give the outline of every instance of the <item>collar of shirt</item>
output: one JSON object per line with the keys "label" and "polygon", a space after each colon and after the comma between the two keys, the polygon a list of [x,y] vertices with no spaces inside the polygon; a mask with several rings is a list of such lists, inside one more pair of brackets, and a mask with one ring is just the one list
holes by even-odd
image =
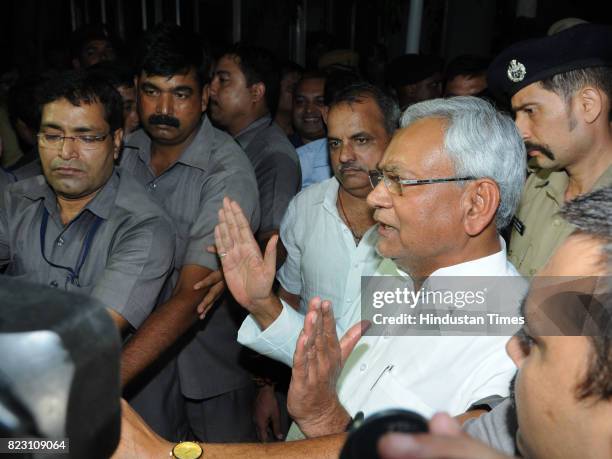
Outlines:
{"label": "collar of shirt", "polygon": [[[552,199],[561,207],[565,201],[565,195],[569,182],[569,177],[565,171],[549,172],[540,171],[537,176],[541,181],[535,185],[535,188],[541,188],[546,187],[546,194]],[[603,174],[598,178],[593,186],[592,190],[596,190],[612,184],[612,166],[609,166]]]}
{"label": "collar of shirt", "polygon": [[[518,273],[508,261],[506,251],[506,244],[502,237],[498,237],[500,242],[501,250],[497,252],[487,256],[450,266],[440,268],[433,272],[429,277],[450,276],[477,276],[504,275],[518,275]],[[389,259],[384,259],[376,272],[382,271],[385,275],[389,275],[389,266],[384,266],[389,262],[394,263],[398,275],[406,279],[411,281],[410,275]]]}
{"label": "collar of shirt", "polygon": [[[84,210],[88,210],[92,213],[104,219],[108,219],[110,213],[114,206],[119,185],[119,171],[115,168],[109,179],[95,196],[85,207],[79,214],[80,215]],[[23,192],[24,196],[32,200],[43,199],[45,207],[51,216],[57,217],[59,213],[56,194],[46,181],[43,176],[39,176],[33,187]]]}
{"label": "collar of shirt", "polygon": [[234,136],[235,139],[242,148],[246,149],[250,142],[256,137],[259,132],[269,126],[272,122],[270,114],[266,114],[255,121],[249,125],[244,129]]}
{"label": "collar of shirt", "polygon": [[[215,134],[212,124],[206,115],[203,115],[196,135],[184,151],[176,162],[181,163],[188,166],[197,168],[205,171],[208,165],[212,150],[213,139]],[[150,166],[151,156],[151,139],[143,128],[131,134],[124,148],[138,150],[139,157],[143,163]]]}

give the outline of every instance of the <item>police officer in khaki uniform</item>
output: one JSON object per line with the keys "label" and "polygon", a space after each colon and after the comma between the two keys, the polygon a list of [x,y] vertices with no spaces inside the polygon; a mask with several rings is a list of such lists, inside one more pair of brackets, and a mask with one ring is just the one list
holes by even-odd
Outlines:
{"label": "police officer in khaki uniform", "polygon": [[531,276],[544,265],[557,247],[564,241],[574,228],[559,216],[559,209],[567,202],[594,189],[612,184],[612,133],[610,119],[612,96],[612,27],[593,24],[582,24],[552,36],[520,42],[503,51],[492,63],[488,71],[489,88],[499,98],[510,98],[516,124],[524,140],[531,164],[537,164],[538,169],[528,178],[517,213],[512,222],[512,233],[508,254],[511,261],[523,275]]}

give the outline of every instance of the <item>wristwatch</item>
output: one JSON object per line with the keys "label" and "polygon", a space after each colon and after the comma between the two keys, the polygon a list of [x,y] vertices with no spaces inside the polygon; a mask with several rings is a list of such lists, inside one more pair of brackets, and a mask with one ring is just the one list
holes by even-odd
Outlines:
{"label": "wristwatch", "polygon": [[185,441],[179,443],[175,445],[170,453],[170,457],[178,459],[197,459],[203,456],[203,450],[199,443],[189,441]]}

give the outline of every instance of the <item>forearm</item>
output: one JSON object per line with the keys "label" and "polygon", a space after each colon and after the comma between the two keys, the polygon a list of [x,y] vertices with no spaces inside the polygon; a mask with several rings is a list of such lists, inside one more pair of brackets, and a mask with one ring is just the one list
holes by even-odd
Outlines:
{"label": "forearm", "polygon": [[268,459],[302,459],[306,457],[310,459],[337,459],[347,436],[343,433],[334,435],[299,441],[265,443],[217,444],[202,444],[204,451],[204,457],[211,458]]}
{"label": "forearm", "polygon": [[206,289],[189,292],[179,292],[165,303],[156,308],[125,346],[122,353],[121,365],[122,387],[124,387],[157,359],[183,335],[198,319],[195,309],[206,293]]}

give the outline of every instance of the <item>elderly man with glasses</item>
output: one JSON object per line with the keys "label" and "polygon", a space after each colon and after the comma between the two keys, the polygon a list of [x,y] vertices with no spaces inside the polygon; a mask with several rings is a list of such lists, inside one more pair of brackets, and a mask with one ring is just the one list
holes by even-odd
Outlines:
{"label": "elderly man with glasses", "polygon": [[[378,325],[375,316],[366,336],[359,338],[362,319],[373,317],[372,310],[381,311],[368,294],[368,279],[364,279],[361,301],[356,302],[350,313],[338,318],[338,331],[349,330],[340,341],[334,330],[333,305],[318,298],[311,299],[305,321],[298,323],[300,316],[271,292],[275,271],[275,237],[269,242],[263,257],[237,204],[226,198],[215,233],[217,250],[221,258],[226,282],[236,300],[248,309],[272,351],[267,355],[286,362],[287,351],[294,350],[292,380],[288,397],[289,412],[305,436],[313,440],[290,445],[260,448],[262,456],[252,446],[249,457],[275,457],[274,453],[296,458],[308,451],[309,457],[328,457],[338,452],[351,419],[361,412],[367,415],[386,408],[408,408],[428,417],[439,410],[464,419],[481,414],[506,395],[514,369],[503,348],[514,330],[503,329],[490,333],[491,329],[441,327],[395,327]],[[394,285],[425,296],[457,280],[456,288],[467,290],[483,285],[502,294],[497,298],[520,322],[519,301],[527,285],[507,259],[505,245],[497,230],[508,224],[519,199],[525,172],[525,148],[511,118],[497,112],[489,103],[471,96],[422,102],[408,108],[377,169],[370,174],[374,188],[367,198],[378,224],[377,250],[384,258],[376,273],[384,290],[385,280],[394,279]],[[275,322],[285,314],[302,332],[293,342],[279,341]],[[448,316],[486,314],[494,311],[464,308],[458,300],[448,305]],[[203,445],[211,454],[222,451],[222,445]],[[428,310],[421,302],[414,314]],[[225,457],[231,457],[232,449],[224,450]],[[299,436],[296,428],[290,438]],[[388,287],[383,293],[395,293]]]}
{"label": "elderly man with glasses", "polygon": [[175,247],[174,227],[161,207],[153,202],[145,188],[135,182],[132,176],[115,168],[123,133],[123,105],[121,97],[112,86],[91,74],[73,70],[50,80],[40,88],[40,131],[38,135],[38,147],[44,174],[7,186],[0,199],[0,268],[7,275],[69,291],[90,295],[106,307],[118,327],[124,334],[139,327],[152,310],[158,294],[171,270]]}

